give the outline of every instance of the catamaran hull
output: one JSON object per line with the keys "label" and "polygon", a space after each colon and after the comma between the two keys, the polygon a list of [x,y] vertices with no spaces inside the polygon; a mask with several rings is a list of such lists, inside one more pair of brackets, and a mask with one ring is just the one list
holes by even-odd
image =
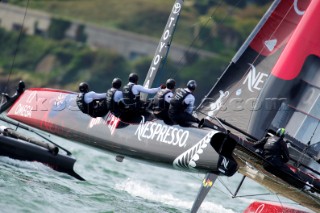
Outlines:
{"label": "catamaran hull", "polygon": [[60,154],[53,154],[47,149],[41,147],[22,140],[16,139],[8,136],[0,135],[0,156],[6,156],[14,159],[26,161],[33,161],[40,162],[48,166],[57,171],[61,172],[66,173],[78,179],[85,180],[73,171],[73,167],[76,160],[73,158],[66,155]]}
{"label": "catamaran hull", "polygon": [[[40,129],[80,143],[118,154],[144,160],[164,166],[184,170],[203,173],[212,172],[217,174],[231,176],[237,171],[237,165],[231,154],[236,142],[220,130],[206,130],[192,127],[184,128],[177,125],[170,126],[159,120],[150,120],[146,117],[142,117],[140,122],[136,123],[125,123],[110,113],[103,118],[92,118],[79,110],[75,103],[76,93],[61,90],[43,89],[29,89],[24,92],[19,99],[12,107],[7,115],[11,118]],[[227,144],[225,140],[229,140]]]}

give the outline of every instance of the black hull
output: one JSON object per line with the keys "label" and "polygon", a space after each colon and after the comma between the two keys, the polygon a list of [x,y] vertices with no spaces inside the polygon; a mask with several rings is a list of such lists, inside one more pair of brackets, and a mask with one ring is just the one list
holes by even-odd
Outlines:
{"label": "black hull", "polygon": [[71,157],[66,155],[60,154],[55,155],[48,150],[39,146],[30,143],[25,141],[2,135],[0,135],[0,155],[9,157],[15,159],[25,161],[29,161],[33,162],[34,161],[42,163],[57,171],[65,173],[70,175],[80,180],[85,180],[80,176],[74,172],[73,167],[76,160]]}

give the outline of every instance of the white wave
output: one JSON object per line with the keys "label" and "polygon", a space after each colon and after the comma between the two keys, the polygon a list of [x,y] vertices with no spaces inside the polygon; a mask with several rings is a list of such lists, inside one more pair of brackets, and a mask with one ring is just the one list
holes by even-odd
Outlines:
{"label": "white wave", "polygon": [[48,171],[52,171],[52,169],[45,165],[39,162],[21,161],[22,160],[13,159],[8,157],[0,156],[0,163],[3,163],[7,165],[13,166],[19,168],[31,170],[42,171],[46,172]]}
{"label": "white wave", "polygon": [[[184,200],[179,196],[168,193],[162,191],[158,191],[153,187],[152,187],[147,183],[135,180],[128,179],[125,181],[123,181],[115,186],[116,189],[125,191],[130,194],[137,197],[141,197],[148,200],[159,202],[169,205],[173,206],[187,209],[191,209],[193,201]],[[199,212],[209,212],[230,213],[234,213],[234,211],[225,208],[221,205],[206,201],[204,201],[199,210]]]}

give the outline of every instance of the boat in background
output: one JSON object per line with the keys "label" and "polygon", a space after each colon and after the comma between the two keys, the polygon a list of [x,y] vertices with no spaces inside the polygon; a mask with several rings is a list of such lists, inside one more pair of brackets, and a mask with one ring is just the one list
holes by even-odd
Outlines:
{"label": "boat in background", "polygon": [[[10,108],[13,103],[17,100],[24,91],[25,86],[24,82],[20,81],[18,85],[16,93],[11,97],[7,94],[3,94],[7,101],[0,106],[0,113],[1,115],[0,120],[11,126],[9,127],[1,125],[0,128],[0,156],[6,156],[15,159],[25,161],[34,161],[42,163],[55,170],[61,172],[68,174],[80,180],[84,180],[81,176],[76,173],[73,168],[76,160],[69,151],[50,140],[33,129],[20,123],[14,121],[5,117],[3,112]],[[25,109],[20,108],[20,113],[26,113]],[[19,131],[21,128],[29,133],[23,133]],[[45,139],[48,142],[45,142],[39,138]],[[11,128],[14,125],[15,129]]]}

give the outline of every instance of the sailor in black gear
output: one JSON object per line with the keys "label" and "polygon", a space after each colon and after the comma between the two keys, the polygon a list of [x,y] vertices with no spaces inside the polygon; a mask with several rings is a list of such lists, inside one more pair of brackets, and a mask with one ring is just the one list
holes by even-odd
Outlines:
{"label": "sailor in black gear", "polygon": [[111,113],[112,112],[116,117],[120,116],[123,106],[124,106],[122,102],[123,98],[123,94],[121,90],[120,90],[122,83],[121,79],[119,78],[114,78],[112,82],[112,88],[107,91],[106,99],[106,103],[107,107]]}
{"label": "sailor in black gear", "polygon": [[135,117],[139,116],[145,112],[144,104],[145,106],[145,104],[140,101],[140,92],[150,94],[154,94],[159,91],[162,87],[154,88],[146,88],[141,85],[137,85],[138,81],[138,75],[135,73],[131,73],[129,76],[129,83],[125,86],[123,88],[123,93],[124,111],[125,113],[127,118],[131,117]]}
{"label": "sailor in black gear", "polygon": [[152,105],[154,115],[158,118],[163,120],[166,124],[172,125],[173,123],[169,117],[168,112],[170,104],[170,102],[173,97],[173,92],[176,83],[174,79],[168,79],[166,82],[166,88],[159,91],[158,91],[153,100]]}
{"label": "sailor in black gear", "polygon": [[182,126],[186,127],[191,126],[193,122],[199,123],[199,119],[193,116],[192,114],[194,106],[195,98],[192,93],[193,93],[197,86],[196,81],[194,80],[190,80],[187,84],[187,88],[177,88],[173,97],[170,102],[169,111],[169,118],[176,123]]}
{"label": "sailor in black gear", "polygon": [[107,114],[106,104],[105,103],[106,93],[96,93],[92,91],[89,92],[89,85],[85,82],[81,82],[79,85],[79,89],[80,93],[77,96],[76,101],[77,105],[82,112],[91,116],[92,117],[101,117]]}
{"label": "sailor in black gear", "polygon": [[259,149],[263,149],[263,155],[267,161],[263,165],[266,170],[275,175],[281,178],[287,182],[299,188],[303,188],[305,185],[303,181],[300,178],[297,173],[293,172],[286,163],[289,161],[290,157],[288,148],[287,144],[284,140],[285,130],[284,128],[279,128],[276,133],[276,135],[271,134],[271,133],[259,141],[255,143],[253,147]]}

